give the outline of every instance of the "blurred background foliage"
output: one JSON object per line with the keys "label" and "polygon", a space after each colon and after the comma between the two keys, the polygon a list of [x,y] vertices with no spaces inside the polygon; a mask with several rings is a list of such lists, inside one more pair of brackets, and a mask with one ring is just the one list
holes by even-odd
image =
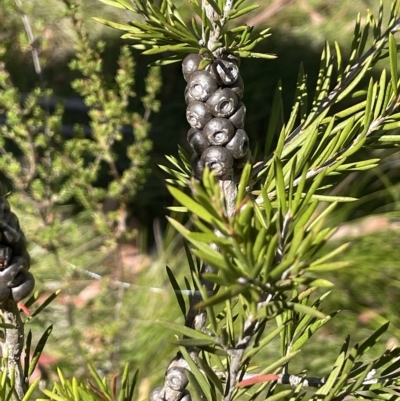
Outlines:
{"label": "blurred background foliage", "polygon": [[[178,64],[162,67],[162,87],[159,95],[160,111],[149,118],[151,126],[148,137],[152,144],[146,167],[149,171],[139,190],[125,202],[127,229],[131,235],[115,240],[115,230],[100,231],[91,209],[81,205],[76,197],[56,205],[51,213],[57,212],[57,224],[52,226],[52,234],[63,240],[55,250],[43,245],[44,235],[35,217],[35,210],[29,210],[11,181],[7,184],[12,192],[11,202],[29,239],[37,288],[43,295],[61,287],[62,292],[54,303],[29,324],[38,336],[50,323],[54,323],[54,330],[40,366],[44,379],[51,379],[57,365],[62,367],[65,374],[87,375],[85,361],[92,362],[99,372],[112,375],[128,360],[141,371],[141,390],[143,395],[161,379],[174,349],[172,335],[156,324],[156,318],[179,319],[179,312],[165,270],[167,263],[183,280],[184,260],[182,245],[165,224],[166,207],[172,202],[165,189],[164,175],[157,165],[165,162],[165,154],[177,154],[178,144],[185,147],[187,127],[183,94],[185,84]],[[311,347],[306,347],[299,358],[299,369],[307,368],[311,375],[323,376],[346,334],[351,333],[354,341],[364,338],[386,320],[393,321],[385,340],[393,346],[400,334],[399,307],[400,213],[399,152],[370,150],[384,155],[382,164],[373,170],[348,174],[340,186],[334,189],[335,193],[360,198],[357,202],[341,205],[330,225],[340,227],[333,241],[350,241],[352,246],[342,255],[353,262],[351,267],[330,278],[336,285],[326,304],[327,311],[340,309],[342,313],[318,333]],[[76,56],[78,36],[70,17],[65,14],[66,4],[78,4],[83,26],[89,34],[89,46],[94,49],[101,40],[101,72],[105,85],[115,86],[114,77],[121,68],[117,62],[123,42],[118,37],[119,32],[95,22],[92,16],[125,22],[133,17],[128,12],[109,7],[96,0],[21,0],[22,7],[18,8],[13,0],[3,0],[0,5],[0,42],[3,48],[4,68],[22,99],[41,84],[33,67],[31,51],[32,45],[39,50],[43,71],[43,85],[52,90],[52,99],[65,104],[60,113],[60,122],[65,129],[79,123],[87,128],[93,122],[81,89],[71,83],[82,76],[82,68],[71,68],[71,62]],[[325,41],[338,41],[344,48],[348,47],[357,13],[365,19],[367,7],[377,12],[378,2],[374,0],[250,0],[247,4],[262,3],[246,23],[262,29],[271,25],[272,35],[260,50],[278,55],[274,61],[243,59],[241,73],[246,84],[244,99],[247,106],[247,129],[252,141],[262,150],[274,90],[279,80],[283,83],[284,104],[289,115],[299,67],[303,63],[311,89],[316,79],[321,51]],[[126,111],[146,115],[146,79],[150,58],[132,50],[135,61],[135,96],[129,99]],[[28,42],[21,18],[23,13],[28,17],[36,39],[33,44]],[[176,0],[186,18],[191,16],[188,2]],[[99,201],[102,207],[113,209],[113,200],[103,196]],[[120,159],[118,147],[113,153],[122,171],[127,161]],[[98,180],[110,181],[109,171],[104,170]],[[262,357],[275,358],[273,349]]]}

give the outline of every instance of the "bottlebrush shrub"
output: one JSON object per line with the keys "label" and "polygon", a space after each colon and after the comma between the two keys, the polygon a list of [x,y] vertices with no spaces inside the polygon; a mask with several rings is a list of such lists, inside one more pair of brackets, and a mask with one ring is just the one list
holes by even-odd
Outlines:
{"label": "bottlebrush shrub", "polygon": [[[394,147],[399,141],[399,82],[397,72],[397,48],[395,36],[400,27],[399,2],[393,0],[388,23],[383,27],[383,1],[377,18],[369,15],[365,27],[357,20],[349,59],[344,62],[339,45],[326,45],[322,54],[318,80],[312,101],[307,103],[308,92],[306,74],[300,70],[291,116],[283,116],[281,85],[277,87],[271,110],[264,155],[255,163],[248,154],[249,140],[245,128],[246,108],[241,101],[244,85],[239,73],[240,57],[273,58],[273,56],[254,52],[255,45],[269,36],[268,29],[256,34],[250,26],[233,26],[231,21],[258,7],[244,7],[241,0],[191,1],[195,15],[187,24],[173,1],[102,1],[133,12],[141,16],[125,24],[101,21],[125,32],[124,37],[145,54],[167,54],[155,63],[160,65],[182,61],[183,78],[188,82],[184,95],[187,104],[186,117],[190,127],[187,138],[195,154],[191,157],[181,150],[179,159],[168,157],[173,166],[162,167],[170,175],[168,188],[178,204],[170,209],[184,214],[190,223],[185,225],[173,218],[168,219],[185,241],[190,275],[182,286],[167,270],[186,324],[167,322],[161,324],[183,336],[176,343],[180,350],[166,367],[165,382],[151,393],[150,400],[176,400],[194,397],[211,400],[256,399],[326,400],[352,398],[386,398],[385,391],[394,391],[399,381],[394,361],[400,353],[398,347],[367,363],[364,356],[386,329],[385,325],[363,343],[353,346],[346,340],[335,362],[327,367],[328,375],[321,378],[292,373],[294,357],[337,312],[324,312],[322,304],[332,283],[323,278],[322,273],[350,266],[339,258],[344,246],[328,251],[324,246],[335,230],[324,223],[339,202],[351,202],[351,198],[330,195],[329,189],[338,183],[349,171],[363,171],[377,165],[378,159],[360,160],[362,147]],[[371,78],[367,90],[362,90],[359,84],[382,57],[388,61],[389,73],[385,69],[378,79]],[[187,373],[189,384],[181,378],[182,371]],[[345,99],[352,99],[350,107],[343,106]],[[188,301],[181,295],[188,292],[192,294]],[[278,342],[280,355],[273,354]],[[234,165],[239,160],[240,168]]]}
{"label": "bottlebrush shrub", "polygon": [[[170,223],[184,239],[188,274],[182,285],[169,267],[167,271],[184,323],[161,321],[160,325],[176,333],[177,353],[165,368],[165,380],[150,393],[150,401],[199,399],[231,401],[235,399],[296,400],[397,399],[400,380],[398,369],[399,346],[368,360],[368,354],[388,327],[386,323],[362,343],[353,345],[347,337],[334,362],[326,361],[326,377],[310,377],[301,369],[294,371],[294,358],[304,347],[317,341],[315,334],[338,313],[324,311],[323,303],[333,284],[322,276],[326,272],[350,267],[348,261],[340,259],[344,245],[328,251],[325,246],[335,229],[324,224],[339,202],[352,202],[351,198],[329,194],[329,190],[349,172],[368,169],[378,164],[380,159],[361,160],[363,147],[393,147],[399,143],[400,105],[396,35],[400,27],[399,1],[393,1],[387,24],[383,20],[383,3],[376,19],[369,13],[365,27],[357,20],[349,60],[344,63],[339,45],[326,45],[322,54],[319,76],[312,101],[306,104],[308,91],[305,72],[300,70],[295,101],[290,116],[284,116],[280,85],[276,91],[267,133],[265,154],[256,163],[244,155],[239,168],[234,168],[234,157],[227,144],[235,151],[249,146],[240,119],[232,134],[222,131],[222,142],[215,142],[221,135],[204,135],[205,126],[219,117],[226,121],[234,115],[215,116],[217,101],[211,97],[223,87],[233,87],[236,78],[238,92],[243,93],[243,83],[237,76],[235,65],[239,68],[239,57],[268,58],[273,56],[254,52],[254,47],[269,35],[268,30],[256,34],[246,25],[233,27],[230,22],[252,10],[256,6],[243,7],[244,0],[191,1],[195,15],[188,25],[172,0],[155,1],[143,0],[102,0],[107,3],[140,15],[127,24],[101,21],[125,32],[124,36],[146,54],[170,53],[155,64],[180,62],[190,53],[190,60],[183,64],[183,72],[189,83],[193,74],[200,78],[186,89],[186,100],[191,113],[188,122],[193,128],[187,138],[194,149],[204,149],[193,158],[181,151],[179,159],[169,157],[172,166],[162,168],[170,175],[168,188],[178,204],[170,209],[183,214],[181,219],[169,218]],[[118,395],[92,370],[96,385],[86,386],[74,379],[67,381],[62,375],[52,391],[45,390],[46,396],[54,400],[90,399],[114,399]],[[360,89],[359,82],[368,75],[378,60],[387,60],[388,66],[377,79],[371,77],[367,90]],[[135,379],[127,386],[127,379],[122,381],[120,399],[131,399]],[[228,97],[227,105],[236,104],[232,113],[239,113],[241,95],[235,92],[238,99]],[[350,98],[350,107],[333,107]],[[220,69],[225,73],[217,78],[212,75]],[[200,126],[196,114],[202,108]],[[165,345],[160,342],[154,348]]]}

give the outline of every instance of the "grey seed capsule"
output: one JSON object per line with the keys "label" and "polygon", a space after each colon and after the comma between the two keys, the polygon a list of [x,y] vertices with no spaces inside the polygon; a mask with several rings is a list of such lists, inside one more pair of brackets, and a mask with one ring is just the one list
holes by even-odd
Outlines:
{"label": "grey seed capsule", "polygon": [[235,130],[231,122],[227,119],[218,117],[212,119],[205,125],[203,130],[203,134],[208,140],[211,145],[224,145],[230,141],[234,134]]}
{"label": "grey seed capsule", "polygon": [[4,302],[5,301],[11,296],[11,289],[4,285],[6,284],[1,283],[0,286],[0,302]]}
{"label": "grey seed capsule", "polygon": [[11,248],[2,244],[0,246],[0,270],[3,270],[8,266],[12,256],[12,252]]}
{"label": "grey seed capsule", "polygon": [[227,117],[231,116],[234,112],[237,106],[238,102],[238,97],[235,92],[228,88],[220,88],[214,92],[208,99],[206,103],[209,108],[212,114],[217,117]]}
{"label": "grey seed capsule", "polygon": [[178,401],[192,401],[191,397],[190,392],[185,389],[182,393],[182,398]]}
{"label": "grey seed capsule", "polygon": [[237,65],[233,62],[221,59],[216,59],[212,65],[212,69],[214,73],[215,78],[220,85],[224,85],[229,86],[234,85],[238,79],[239,75],[239,69]]}
{"label": "grey seed capsule", "polygon": [[150,392],[149,399],[151,401],[156,401],[160,393],[163,388],[164,387],[160,386],[155,388]]}
{"label": "grey seed capsule", "polygon": [[188,86],[190,95],[194,98],[199,101],[206,101],[211,94],[215,92],[218,88],[218,84],[216,80],[210,72],[203,70],[201,71],[197,71],[192,74],[188,82]]}
{"label": "grey seed capsule", "polygon": [[249,139],[247,133],[242,129],[237,129],[235,134],[231,140],[227,143],[225,147],[232,155],[235,159],[239,159],[243,157],[247,152],[249,148]]}
{"label": "grey seed capsule", "polygon": [[246,108],[243,102],[239,102],[236,111],[229,117],[229,121],[233,124],[235,128],[243,128],[246,114]]}
{"label": "grey seed capsule", "polygon": [[194,98],[192,97],[189,91],[189,89],[187,85],[184,92],[184,96],[186,104],[188,104],[194,101],[198,101]]}
{"label": "grey seed capsule", "polygon": [[211,146],[204,151],[201,156],[201,160],[204,162],[204,166],[207,167],[214,172],[217,177],[221,177],[229,175],[231,173],[233,165],[233,158],[228,150],[221,146]]}
{"label": "grey seed capsule", "polygon": [[194,174],[197,178],[201,179],[204,171],[204,163],[201,159],[201,156],[197,154],[193,154],[191,158],[191,164],[192,170]]}
{"label": "grey seed capsule", "polygon": [[252,155],[250,150],[247,151],[247,152],[242,158],[234,160],[233,168],[235,172],[238,171],[242,170],[247,162],[252,162]]}
{"label": "grey seed capsule", "polygon": [[199,129],[203,129],[206,124],[211,120],[213,116],[204,103],[199,101],[192,101],[187,107],[186,112],[186,116],[187,120],[191,126],[191,127]]}
{"label": "grey seed capsule", "polygon": [[197,54],[189,54],[189,55],[185,57],[182,63],[182,72],[185,80],[188,81],[190,77],[194,72],[198,70],[199,65],[202,60],[203,59],[201,55]]}
{"label": "grey seed capsule", "polygon": [[19,302],[20,301],[31,293],[34,288],[35,284],[35,280],[33,276],[30,272],[27,272],[24,280],[19,286],[12,288],[11,289],[12,295],[15,302]]}
{"label": "grey seed capsule", "polygon": [[6,198],[5,197],[1,197],[0,200],[0,219],[7,221],[8,221],[9,216],[10,212],[10,205]]}
{"label": "grey seed capsule", "polygon": [[187,135],[187,139],[194,152],[198,154],[201,154],[204,150],[210,146],[210,144],[206,137],[203,135],[202,131],[199,130],[195,128],[191,128],[188,132]]}
{"label": "grey seed capsule", "polygon": [[7,268],[1,271],[0,272],[0,286],[6,285],[5,286],[11,287],[11,285],[15,276],[17,275],[18,271],[18,269],[7,267]]}
{"label": "grey seed capsule", "polygon": [[12,287],[18,286],[24,279],[29,267],[26,264],[26,260],[21,256],[16,255],[12,257],[12,258],[9,264],[5,270],[0,273],[1,278],[7,283],[7,286]]}
{"label": "grey seed capsule", "polygon": [[171,367],[166,373],[165,384],[170,388],[173,390],[178,391],[183,391],[186,387],[188,383],[188,379],[184,368],[175,366],[177,367]]}
{"label": "grey seed capsule", "polygon": [[244,84],[243,80],[240,75],[238,78],[238,79],[234,85],[230,86],[230,89],[234,91],[237,95],[240,101],[242,99],[244,92]]}
{"label": "grey seed capsule", "polygon": [[221,56],[221,59],[229,61],[235,63],[239,68],[241,64],[241,60],[240,57],[232,53],[227,52],[223,52]]}

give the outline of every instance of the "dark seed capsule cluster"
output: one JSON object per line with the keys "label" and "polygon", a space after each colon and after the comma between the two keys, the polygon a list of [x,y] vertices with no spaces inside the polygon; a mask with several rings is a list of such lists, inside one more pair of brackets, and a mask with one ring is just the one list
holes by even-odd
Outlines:
{"label": "dark seed capsule cluster", "polygon": [[35,281],[33,275],[28,271],[30,267],[30,257],[27,251],[26,240],[24,235],[20,227],[17,216],[10,210],[10,206],[8,202],[4,197],[0,197],[0,302],[3,302],[12,297],[17,302],[21,300],[30,294],[34,287]]}
{"label": "dark seed capsule cluster", "polygon": [[246,112],[246,107],[241,101],[244,88],[243,81],[239,73],[240,59],[231,54],[225,54],[216,60],[204,70],[199,70],[199,65],[203,58],[200,54],[190,54],[183,60],[182,69],[184,77],[187,82],[187,86],[185,90],[185,100],[187,104],[186,117],[191,127],[187,135],[187,139],[194,152],[191,161],[193,172],[200,179],[206,166],[213,170],[216,176],[227,178],[235,171],[241,170],[246,162],[250,159],[249,140],[247,135],[243,128]]}

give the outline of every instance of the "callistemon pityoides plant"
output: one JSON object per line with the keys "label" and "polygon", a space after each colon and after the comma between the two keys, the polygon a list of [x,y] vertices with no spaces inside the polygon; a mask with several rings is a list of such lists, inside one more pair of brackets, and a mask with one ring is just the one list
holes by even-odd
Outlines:
{"label": "callistemon pityoides plant", "polygon": [[222,179],[229,179],[235,174],[239,173],[246,161],[250,160],[251,155],[248,136],[244,129],[244,123],[246,112],[246,108],[242,101],[244,89],[243,81],[239,72],[240,58],[231,53],[222,53],[221,57],[216,58],[203,69],[201,65],[208,62],[199,54],[190,54],[183,60],[182,67],[183,74],[187,84],[185,91],[185,100],[187,104],[186,117],[191,127],[188,132],[187,139],[194,152],[191,162],[193,172],[196,177],[201,178],[205,167],[213,171],[216,176]]}

